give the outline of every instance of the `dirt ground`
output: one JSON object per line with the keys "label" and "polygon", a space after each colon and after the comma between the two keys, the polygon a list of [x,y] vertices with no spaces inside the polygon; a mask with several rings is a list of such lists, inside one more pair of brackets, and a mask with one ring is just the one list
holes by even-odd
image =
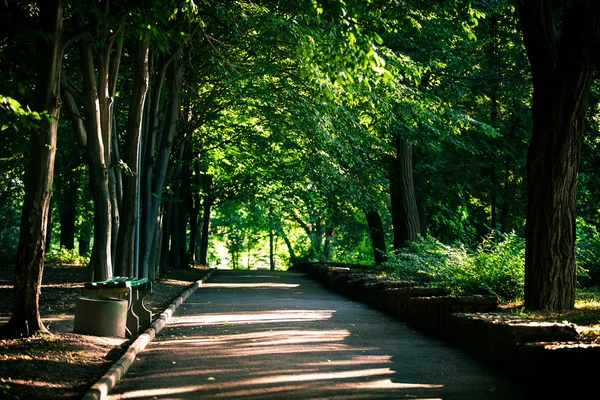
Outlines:
{"label": "dirt ground", "polygon": [[[42,319],[52,333],[25,339],[0,340],[0,399],[79,399],[93,383],[105,373],[108,369],[124,352],[130,341],[125,339],[91,336],[72,333],[76,297],[80,295],[87,276],[86,268],[79,267],[45,267],[40,302]],[[204,276],[207,271],[202,269],[172,270],[164,279],[157,280],[153,286],[153,291],[144,302],[155,318],[191,284]],[[0,266],[0,325],[6,323],[11,315],[13,300],[13,266]]]}

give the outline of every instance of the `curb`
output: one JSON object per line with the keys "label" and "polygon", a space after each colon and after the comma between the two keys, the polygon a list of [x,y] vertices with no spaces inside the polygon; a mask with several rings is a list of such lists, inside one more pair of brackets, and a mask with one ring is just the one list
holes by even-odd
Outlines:
{"label": "curb", "polygon": [[196,290],[210,278],[215,269],[210,269],[206,276],[200,280],[196,281],[191,287],[186,290],[174,301],[169,306],[151,325],[151,326],[138,336],[134,342],[129,346],[124,355],[120,357],[98,381],[94,383],[82,398],[82,400],[106,400],[109,393],[126,373],[135,360],[137,355],[147,346],[164,327],[180,305],[186,301]]}

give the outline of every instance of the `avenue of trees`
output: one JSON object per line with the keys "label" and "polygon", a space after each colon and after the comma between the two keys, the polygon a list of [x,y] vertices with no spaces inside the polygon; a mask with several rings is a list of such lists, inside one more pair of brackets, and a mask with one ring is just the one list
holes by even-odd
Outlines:
{"label": "avenue of trees", "polygon": [[537,310],[568,310],[574,306],[578,267],[586,267],[594,279],[600,242],[599,195],[600,92],[596,80],[600,49],[600,4],[584,0],[370,1],[329,1],[293,2],[273,0],[209,1],[15,0],[0,3],[0,231],[2,263],[16,263],[14,312],[3,333],[26,336],[46,329],[39,318],[38,300],[45,259],[52,249],[89,257],[89,279],[96,281],[121,276],[156,278],[170,268],[223,264],[242,269],[260,261],[273,268],[307,260],[339,261],[383,265],[388,257],[424,236],[475,248],[483,241],[512,233],[526,242],[524,306]]}

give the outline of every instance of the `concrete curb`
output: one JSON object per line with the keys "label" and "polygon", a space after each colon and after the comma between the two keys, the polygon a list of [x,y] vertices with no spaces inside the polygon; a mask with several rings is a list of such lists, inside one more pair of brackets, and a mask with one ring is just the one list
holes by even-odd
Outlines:
{"label": "concrete curb", "polygon": [[175,301],[171,303],[167,309],[160,314],[159,318],[154,321],[149,328],[139,335],[133,343],[128,348],[124,355],[112,365],[108,371],[90,388],[82,398],[82,400],[106,400],[109,393],[126,373],[135,360],[137,355],[147,346],[164,327],[172,316],[178,307],[183,303],[203,284],[210,278],[215,269],[211,269],[203,279],[197,281],[189,288],[180,295]]}

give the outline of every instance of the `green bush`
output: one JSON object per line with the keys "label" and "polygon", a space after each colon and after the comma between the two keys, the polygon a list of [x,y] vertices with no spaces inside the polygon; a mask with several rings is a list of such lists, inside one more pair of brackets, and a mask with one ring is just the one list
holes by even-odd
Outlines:
{"label": "green bush", "polygon": [[45,264],[66,265],[87,265],[90,261],[89,257],[81,256],[78,254],[76,250],[69,250],[63,247],[57,250],[52,250],[46,253],[45,258]]}
{"label": "green bush", "polygon": [[502,301],[510,301],[521,298],[523,294],[524,274],[524,259],[525,247],[524,240],[512,233],[507,235],[490,235],[473,251],[469,250],[462,244],[458,243],[452,246],[447,245],[430,236],[419,239],[397,253],[390,255],[383,268],[389,276],[396,279],[416,281],[423,286],[442,287],[450,289],[453,294],[478,294],[491,293],[497,295]]}
{"label": "green bush", "polygon": [[582,219],[578,218],[577,225],[577,233],[576,252],[578,271],[578,281],[584,286],[600,285],[600,235],[595,226],[588,224]]}

